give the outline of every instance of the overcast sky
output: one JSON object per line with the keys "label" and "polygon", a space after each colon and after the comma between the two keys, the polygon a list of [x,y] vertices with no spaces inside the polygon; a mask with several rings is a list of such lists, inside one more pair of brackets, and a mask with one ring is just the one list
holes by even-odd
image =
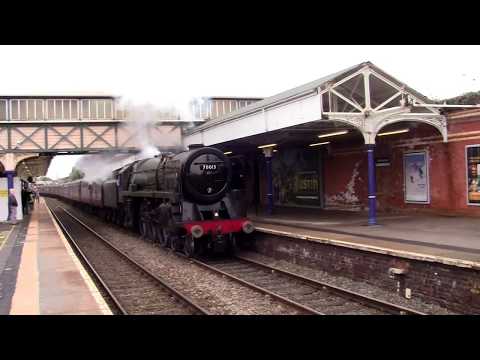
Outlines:
{"label": "overcast sky", "polygon": [[[365,61],[371,61],[388,73],[430,98],[441,99],[455,96],[470,91],[480,90],[480,46],[260,46],[0,46],[0,95],[44,94],[103,93],[116,95],[139,104],[148,102],[158,106],[184,106],[190,98],[200,96],[251,96],[266,97]],[[67,175],[75,159],[65,156],[52,160],[49,176],[60,177]]]}

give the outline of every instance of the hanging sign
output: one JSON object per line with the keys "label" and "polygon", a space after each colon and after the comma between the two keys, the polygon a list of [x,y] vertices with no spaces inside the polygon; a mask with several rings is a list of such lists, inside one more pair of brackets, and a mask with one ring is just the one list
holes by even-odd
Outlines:
{"label": "hanging sign", "polygon": [[404,153],[404,170],[405,198],[405,202],[410,203],[430,203],[429,185],[428,162],[427,153],[425,150],[420,152]]}
{"label": "hanging sign", "polygon": [[376,167],[382,167],[389,166],[391,165],[390,160],[389,158],[376,158],[375,163],[376,161]]}

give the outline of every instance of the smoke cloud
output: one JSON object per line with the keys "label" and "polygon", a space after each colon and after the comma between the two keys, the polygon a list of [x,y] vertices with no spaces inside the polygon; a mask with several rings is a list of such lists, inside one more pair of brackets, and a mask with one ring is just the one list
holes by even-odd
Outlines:
{"label": "smoke cloud", "polygon": [[164,123],[162,127],[155,127],[158,122],[169,120],[181,120],[182,116],[190,116],[185,113],[186,109],[179,110],[174,107],[157,108],[150,104],[138,105],[129,102],[122,106],[126,115],[126,120],[125,129],[131,138],[128,142],[128,147],[134,147],[140,150],[137,154],[113,153],[107,153],[87,155],[83,156],[73,166],[85,174],[84,180],[91,182],[104,180],[110,175],[112,171],[134,161],[153,157],[162,153],[162,151],[170,151],[177,152],[183,150],[183,146],[181,140],[181,131],[182,123]]}

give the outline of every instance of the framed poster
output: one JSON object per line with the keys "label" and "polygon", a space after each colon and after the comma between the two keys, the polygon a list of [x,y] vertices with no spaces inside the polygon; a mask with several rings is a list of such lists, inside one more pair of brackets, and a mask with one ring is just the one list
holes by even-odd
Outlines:
{"label": "framed poster", "polygon": [[272,162],[272,170],[274,189],[274,201],[276,205],[287,206],[306,206],[321,207],[322,205],[320,154],[318,150],[314,151],[309,149],[297,148],[287,148],[275,153]]}
{"label": "framed poster", "polygon": [[405,195],[405,203],[430,203],[428,163],[428,155],[426,151],[420,151],[418,152],[404,153],[404,173]]}
{"label": "framed poster", "polygon": [[467,184],[467,204],[480,206],[480,145],[470,145],[466,146],[466,150]]}

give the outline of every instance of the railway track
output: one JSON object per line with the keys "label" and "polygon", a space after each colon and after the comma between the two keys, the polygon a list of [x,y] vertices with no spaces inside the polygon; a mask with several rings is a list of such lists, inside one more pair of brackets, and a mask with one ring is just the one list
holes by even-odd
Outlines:
{"label": "railway track", "polygon": [[138,315],[142,314],[163,315],[208,315],[209,312],[197,304],[189,297],[176,290],[163,279],[154,274],[111,243],[67,210],[59,206],[49,207],[51,212],[82,259],[104,289],[114,304],[120,314]]}
{"label": "railway track", "polygon": [[[405,314],[426,315],[421,312],[360,294],[277,268],[243,257],[238,257],[218,260],[189,258],[193,263],[266,295],[295,309],[297,314],[329,315],[334,314],[372,314],[376,315],[391,314]],[[96,249],[84,250],[78,240],[72,240],[80,255],[91,269],[114,302],[121,313],[162,314],[207,314],[207,311],[196,305],[191,299],[177,292],[170,286],[128,256],[66,209],[55,204],[55,211],[52,212],[68,236],[82,232],[83,236],[76,236],[90,247],[92,243],[101,243],[133,266],[123,271],[112,270],[112,268],[100,269],[106,263],[104,255]],[[155,297],[153,292],[152,306],[147,298],[141,299],[138,294],[144,292],[149,295],[149,291],[143,291],[146,287],[139,281],[127,279],[123,286],[117,286],[125,275],[130,276],[134,271],[139,272],[146,271],[142,278],[158,279],[163,285],[156,284],[155,287],[168,287],[160,291],[164,295]],[[173,307],[162,305],[163,299],[168,292],[173,290],[173,297],[177,299]],[[121,296],[121,292],[126,290],[126,306]],[[98,266],[91,256],[101,258]],[[160,302],[160,307],[156,308],[155,301]],[[178,308],[178,303],[183,304]],[[178,253],[182,257],[186,257],[182,254]],[[106,276],[100,273],[105,272]]]}
{"label": "railway track", "polygon": [[215,260],[191,259],[197,264],[271,296],[291,305],[300,308],[305,312],[320,315],[337,315],[341,314],[352,315],[385,315],[389,314],[402,315],[427,315],[418,311],[337,287],[274,267],[242,257],[238,256],[230,259]]}

